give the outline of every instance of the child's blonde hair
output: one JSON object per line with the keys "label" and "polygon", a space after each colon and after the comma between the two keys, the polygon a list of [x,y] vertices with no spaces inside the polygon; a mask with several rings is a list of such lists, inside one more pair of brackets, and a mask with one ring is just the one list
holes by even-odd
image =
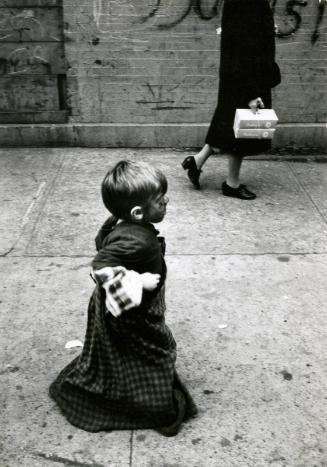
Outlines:
{"label": "child's blonde hair", "polygon": [[103,202],[106,207],[115,217],[126,220],[130,219],[130,214],[133,207],[137,206],[146,207],[150,201],[158,195],[167,193],[168,184],[165,175],[159,170],[145,163],[121,160],[114,168],[108,171],[102,183],[101,189]]}

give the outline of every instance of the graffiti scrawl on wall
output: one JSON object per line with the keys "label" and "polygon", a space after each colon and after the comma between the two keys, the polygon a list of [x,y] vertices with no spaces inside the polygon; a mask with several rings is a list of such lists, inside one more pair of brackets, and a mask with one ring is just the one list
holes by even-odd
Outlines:
{"label": "graffiti scrawl on wall", "polygon": [[[168,30],[182,23],[190,14],[194,14],[202,20],[210,20],[221,15],[223,0],[179,0],[178,4],[169,0],[154,0],[148,3],[147,11],[145,11],[144,3],[139,0],[122,0],[120,7],[126,11],[130,8],[130,15],[135,18],[135,22],[142,23],[149,23],[150,25],[162,30]],[[297,32],[301,26],[302,22],[302,11],[308,4],[307,0],[270,0],[271,6],[275,16],[277,37],[287,37]],[[105,33],[111,31],[113,26],[110,20],[113,13],[113,2],[110,0],[94,0],[93,7],[94,18],[99,31]],[[324,17],[327,0],[315,0],[316,4],[316,18],[313,30],[311,34],[311,40],[314,45],[320,36],[320,28]],[[284,8],[279,4],[284,1]],[[282,7],[282,15],[280,12]]]}
{"label": "graffiti scrawl on wall", "polygon": [[42,56],[42,49],[39,45],[34,47],[21,47],[13,50],[5,59],[1,57],[0,60],[0,75],[11,74],[18,74],[30,72],[40,72],[51,73],[51,66],[49,62]]}
{"label": "graffiti scrawl on wall", "polygon": [[[171,28],[182,22],[192,11],[202,20],[210,20],[217,16],[222,5],[222,0],[214,0],[213,5],[206,6],[202,0],[189,0],[188,3],[186,2],[185,8],[182,12],[178,18],[165,24],[159,24],[157,28],[167,29]],[[141,21],[145,21],[150,18],[155,16],[156,14],[160,14],[160,9],[162,0],[157,0],[157,2],[153,9],[149,14],[148,17],[144,17]]]}
{"label": "graffiti scrawl on wall", "polygon": [[6,14],[2,14],[0,20],[0,40],[9,40],[22,42],[24,40],[32,40],[36,38],[43,37],[45,32],[43,27],[40,21],[36,18],[33,10],[29,9],[24,9],[18,13],[13,13],[10,11],[5,11]]}
{"label": "graffiti scrawl on wall", "polygon": [[[51,73],[51,68],[50,64],[45,57],[45,53],[41,45],[33,45],[33,42],[39,41],[48,38],[46,28],[36,16],[33,9],[12,10],[8,9],[1,13],[0,20],[0,42],[12,44],[19,43],[12,51],[10,47],[2,47],[2,55],[0,55],[0,75],[25,73],[30,72],[40,72]],[[50,35],[49,38],[53,41],[59,42],[59,38]]]}
{"label": "graffiti scrawl on wall", "polygon": [[[282,18],[281,23],[277,25],[277,36],[282,37],[286,37],[294,33],[299,29],[302,22],[302,17],[299,8],[307,6],[308,2],[304,0],[287,0],[285,8],[285,16]],[[318,0],[317,7],[317,13],[315,25],[314,30],[311,36],[311,40],[313,44],[316,42],[319,37],[320,33],[319,29],[324,15],[325,10],[326,0]],[[276,7],[278,0],[272,0],[272,9],[275,14]]]}
{"label": "graffiti scrawl on wall", "polygon": [[319,31],[320,25],[323,19],[325,11],[327,1],[325,0],[319,0],[318,11],[317,17],[316,20],[315,29],[312,35],[312,42],[315,43],[319,37]]}

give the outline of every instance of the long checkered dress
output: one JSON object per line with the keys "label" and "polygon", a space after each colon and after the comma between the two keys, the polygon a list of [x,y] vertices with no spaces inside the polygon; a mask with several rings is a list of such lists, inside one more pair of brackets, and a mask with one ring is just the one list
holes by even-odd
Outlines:
{"label": "long checkered dress", "polygon": [[158,290],[153,293],[145,293],[140,307],[126,311],[116,318],[107,312],[105,305],[105,291],[97,284],[89,302],[87,328],[84,346],[81,355],[72,361],[59,375],[50,387],[50,395],[57,403],[68,420],[74,425],[91,432],[118,429],[154,428],[163,434],[169,436],[177,433],[181,423],[196,413],[196,407],[191,397],[175,372],[176,345],[170,330],[165,323],[165,304],[164,291],[165,265],[156,231],[151,224],[139,225],[128,223],[121,223],[109,229],[109,233],[105,228],[100,231],[100,236],[104,237],[99,251],[93,262],[93,268],[98,269],[104,266],[123,266],[141,273],[146,271],[161,274],[162,279]]}

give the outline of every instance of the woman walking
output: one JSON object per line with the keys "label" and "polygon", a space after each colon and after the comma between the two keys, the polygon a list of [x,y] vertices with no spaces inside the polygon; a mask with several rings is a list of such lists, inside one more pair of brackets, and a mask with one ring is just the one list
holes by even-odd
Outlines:
{"label": "woman walking", "polygon": [[271,88],[280,83],[280,74],[278,66],[275,62],[275,32],[273,16],[268,0],[225,0],[222,17],[221,50],[220,62],[218,104],[212,119],[203,148],[198,154],[186,158],[182,164],[187,173],[190,180],[196,188],[200,188],[199,180],[202,167],[210,155],[216,150],[227,153],[229,159],[227,180],[222,183],[222,191],[223,195],[249,200],[256,198],[255,194],[248,190],[246,186],[240,183],[240,171],[243,159],[247,155],[258,154],[268,150],[270,146],[270,140],[249,139],[235,139],[233,131],[233,124],[236,109],[250,107],[254,111],[259,108],[271,108]]}

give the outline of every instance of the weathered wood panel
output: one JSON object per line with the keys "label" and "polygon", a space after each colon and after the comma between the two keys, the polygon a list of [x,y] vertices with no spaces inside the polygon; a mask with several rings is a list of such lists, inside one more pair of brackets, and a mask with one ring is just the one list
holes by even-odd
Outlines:
{"label": "weathered wood panel", "polygon": [[62,10],[59,8],[22,8],[0,8],[0,42],[29,42],[31,41],[58,42],[63,40],[62,19]]}
{"label": "weathered wood panel", "polygon": [[34,42],[32,43],[26,43],[2,44],[0,47],[0,75],[13,75],[19,73],[40,74],[44,75],[63,74],[66,72],[66,67],[63,44],[61,43],[42,43]]}
{"label": "weathered wood panel", "polygon": [[67,120],[67,113],[65,105],[66,92],[65,87],[65,75],[67,66],[64,55],[64,42],[62,8],[62,0],[0,0],[0,123],[41,123],[46,122],[61,123]]}
{"label": "weathered wood panel", "polygon": [[34,8],[49,7],[47,8],[56,7],[62,7],[63,0],[0,0],[0,8]]}
{"label": "weathered wood panel", "polygon": [[12,112],[14,111],[21,112],[48,110],[59,110],[59,103],[58,80],[57,76],[37,76],[18,75],[14,76],[4,76],[0,77],[0,112]]}
{"label": "weathered wood panel", "polygon": [[47,122],[56,123],[65,123],[67,120],[67,114],[68,112],[64,110],[60,111],[39,111],[33,110],[29,112],[0,112],[0,124],[4,123],[7,124],[27,124],[25,123],[34,124]]}

